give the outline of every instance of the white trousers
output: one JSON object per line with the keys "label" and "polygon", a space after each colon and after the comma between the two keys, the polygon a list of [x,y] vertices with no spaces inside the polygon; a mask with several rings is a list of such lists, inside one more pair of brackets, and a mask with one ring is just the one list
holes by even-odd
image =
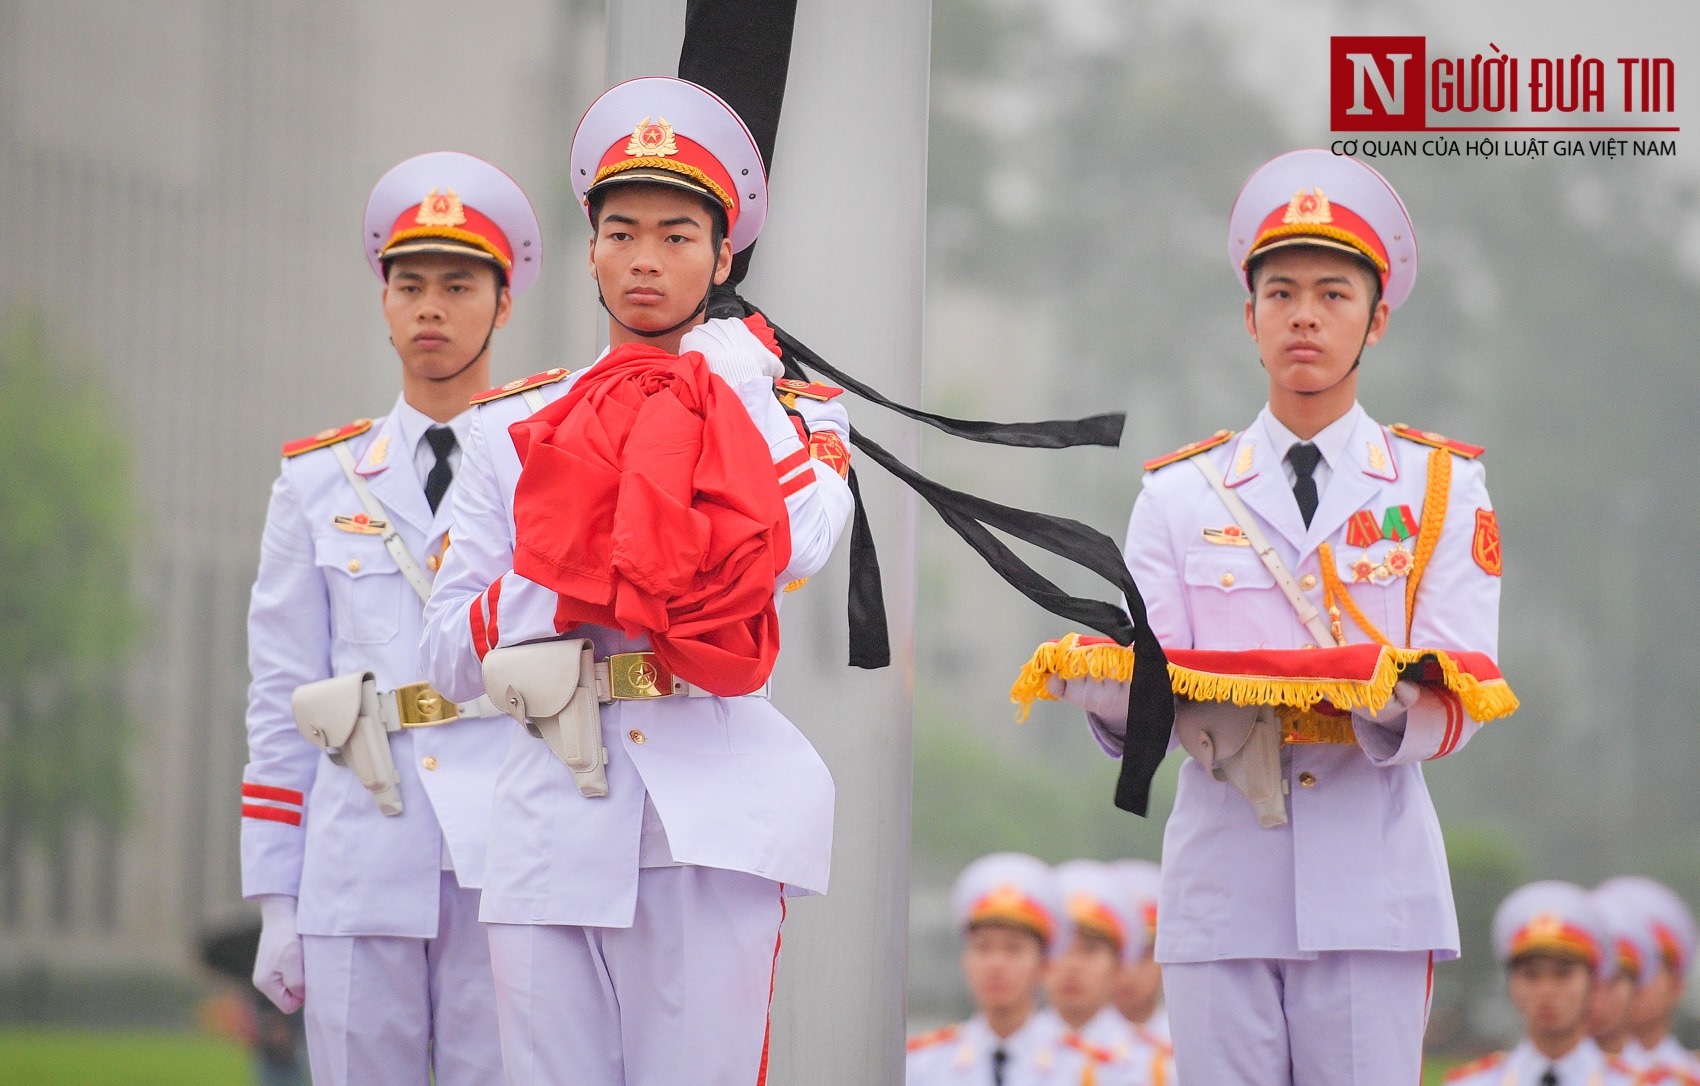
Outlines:
{"label": "white trousers", "polygon": [[438,935],[431,939],[382,936],[303,936],[306,1028],[310,1069],[315,1086],[429,1086],[433,1070],[436,1086],[484,1086],[501,1081],[501,1068],[488,942],[484,928],[478,923],[479,891],[460,887],[452,871],[441,875]]}
{"label": "white trousers", "polygon": [[1418,1086],[1432,975],[1432,955],[1428,952],[1325,951],[1314,960],[1243,959],[1163,965],[1163,979],[1179,1082],[1212,1086]]}
{"label": "white trousers", "polygon": [[641,869],[632,928],[488,924],[507,1086],[758,1086],[765,1081],[768,1021],[784,911],[781,885],[755,875],[694,866]]}

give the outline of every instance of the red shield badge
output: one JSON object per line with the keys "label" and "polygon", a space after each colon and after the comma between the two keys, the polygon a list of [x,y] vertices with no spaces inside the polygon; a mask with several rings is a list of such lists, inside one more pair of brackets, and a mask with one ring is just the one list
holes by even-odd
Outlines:
{"label": "red shield badge", "polygon": [[1471,556],[1484,571],[1493,576],[1502,576],[1502,559],[1500,534],[1495,511],[1478,509],[1476,513],[1476,524]]}
{"label": "red shield badge", "polygon": [[836,433],[826,428],[813,433],[810,438],[809,453],[812,458],[822,462],[835,471],[842,477],[847,477],[850,465],[850,453]]}

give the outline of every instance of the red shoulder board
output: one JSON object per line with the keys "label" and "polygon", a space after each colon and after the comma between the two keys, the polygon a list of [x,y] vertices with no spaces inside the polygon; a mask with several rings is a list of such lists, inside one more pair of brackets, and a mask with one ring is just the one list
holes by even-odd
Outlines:
{"label": "red shoulder board", "polygon": [[781,377],[774,380],[776,392],[782,395],[793,395],[824,402],[843,394],[844,389],[819,383],[814,383]]}
{"label": "red shoulder board", "polygon": [[[1643,1071],[1634,1080],[1635,1086],[1658,1086],[1667,1082],[1675,1086],[1693,1086],[1699,1079],[1683,1070],[1666,1065]],[[1618,1057],[1608,1057],[1608,1064],[1616,1072],[1634,1074],[1634,1069]]]}
{"label": "red shoulder board", "polygon": [[1496,1052],[1453,1069],[1445,1074],[1443,1081],[1452,1082],[1492,1069],[1506,1060],[1506,1052]]}
{"label": "red shoulder board", "polygon": [[1089,1043],[1077,1033],[1071,1033],[1065,1037],[1063,1042],[1065,1046],[1078,1050],[1100,1064],[1112,1062],[1114,1055],[1110,1050]]}
{"label": "red shoulder board", "polygon": [[1443,449],[1468,459],[1476,459],[1485,452],[1485,448],[1450,439],[1433,431],[1424,431],[1399,423],[1391,426],[1390,430],[1396,435],[1421,444]]}
{"label": "red shoulder board", "polygon": [[490,402],[512,395],[557,382],[570,375],[572,371],[564,368],[556,368],[521,379],[517,379],[473,396],[468,402],[471,407]]}
{"label": "red shoulder board", "polygon": [[281,450],[284,457],[292,457],[342,442],[364,433],[372,427],[374,421],[369,418],[361,418],[338,428],[327,429],[313,435],[288,442],[283,445]]}
{"label": "red shoulder board", "polygon": [[1181,461],[1224,444],[1234,436],[1234,432],[1224,429],[1216,432],[1209,438],[1186,445],[1166,455],[1145,461],[1143,465],[1145,471],[1154,471],[1167,465]]}
{"label": "red shoulder board", "polygon": [[959,1027],[954,1025],[949,1025],[908,1039],[905,1051],[912,1052],[935,1046],[952,1040],[958,1035]]}

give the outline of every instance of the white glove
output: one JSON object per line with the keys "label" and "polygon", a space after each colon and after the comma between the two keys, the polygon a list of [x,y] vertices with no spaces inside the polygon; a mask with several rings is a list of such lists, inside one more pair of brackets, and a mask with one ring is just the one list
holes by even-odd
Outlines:
{"label": "white glove", "polygon": [[1085,711],[1089,728],[1104,753],[1111,757],[1121,757],[1125,742],[1129,683],[1085,678],[1065,680],[1051,675],[1047,680],[1047,691],[1054,697]]}
{"label": "white glove", "polygon": [[740,318],[719,318],[704,323],[685,333],[680,342],[680,354],[695,350],[703,354],[711,371],[733,385],[758,378],[772,379],[783,375],[783,367],[780,361]]}
{"label": "white glove", "polygon": [[1047,691],[1056,698],[1106,720],[1120,723],[1124,732],[1130,689],[1130,683],[1086,678],[1064,680],[1054,675],[1047,678]]}
{"label": "white glove", "polygon": [[1396,682],[1389,700],[1381,709],[1373,712],[1361,709],[1352,710],[1352,716],[1358,720],[1381,725],[1388,725],[1398,722],[1418,700],[1420,692],[1418,685],[1412,682],[1402,680]]}
{"label": "white glove", "polygon": [[286,1014],[300,1010],[305,994],[302,942],[296,926],[296,896],[269,893],[258,898],[261,910],[262,928],[252,979],[255,987]]}

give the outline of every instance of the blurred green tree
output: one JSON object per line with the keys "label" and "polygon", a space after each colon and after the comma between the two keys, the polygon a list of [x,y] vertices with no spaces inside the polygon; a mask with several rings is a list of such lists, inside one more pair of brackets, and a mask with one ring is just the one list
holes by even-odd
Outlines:
{"label": "blurred green tree", "polygon": [[132,461],[124,421],[104,389],[50,334],[44,315],[25,307],[0,321],[0,870],[6,871],[0,918],[15,917],[18,906],[18,859],[27,843],[39,846],[53,871],[52,906],[63,917],[70,893],[68,865],[62,862],[67,834],[85,817],[110,836],[125,815],[129,704],[123,685],[126,657],[142,631],[141,611],[133,595],[131,574],[138,519],[132,484]]}

